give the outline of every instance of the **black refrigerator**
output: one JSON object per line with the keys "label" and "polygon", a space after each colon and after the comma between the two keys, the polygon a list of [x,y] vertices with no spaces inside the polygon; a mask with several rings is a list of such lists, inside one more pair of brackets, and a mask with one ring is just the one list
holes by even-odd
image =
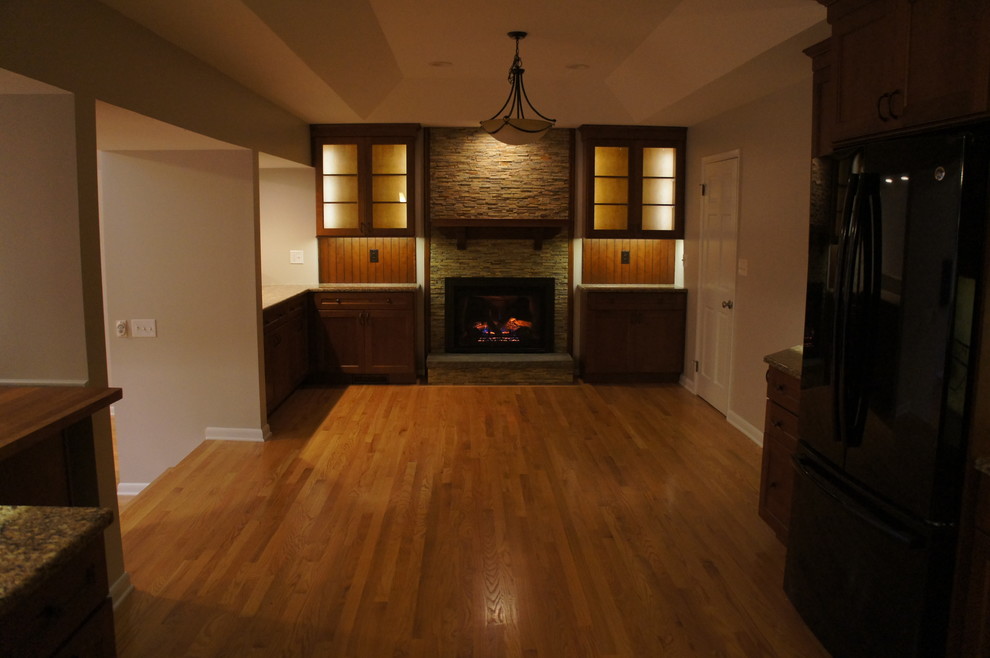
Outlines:
{"label": "black refrigerator", "polygon": [[807,624],[833,656],[939,656],[945,651],[965,455],[968,409],[972,404],[970,371],[974,369],[988,186],[988,133],[984,126],[870,143],[818,162],[814,177],[799,426],[799,443],[784,582],[785,591]]}

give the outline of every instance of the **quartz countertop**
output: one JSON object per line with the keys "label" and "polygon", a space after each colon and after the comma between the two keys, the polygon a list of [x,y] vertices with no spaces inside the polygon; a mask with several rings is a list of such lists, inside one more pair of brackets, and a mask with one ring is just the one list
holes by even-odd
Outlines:
{"label": "quartz countertop", "polygon": [[419,286],[415,283],[325,283],[316,285],[268,285],[262,287],[262,308],[266,309],[300,294],[308,292],[403,292],[416,291]]}
{"label": "quartz countertop", "polygon": [[803,346],[799,345],[790,348],[766,355],[763,360],[771,366],[793,377],[800,378],[802,369]]}
{"label": "quartz countertop", "polygon": [[112,522],[112,511],[102,508],[67,507],[0,506],[0,615],[17,606],[40,586],[48,576],[55,572],[80,551],[91,540]]}

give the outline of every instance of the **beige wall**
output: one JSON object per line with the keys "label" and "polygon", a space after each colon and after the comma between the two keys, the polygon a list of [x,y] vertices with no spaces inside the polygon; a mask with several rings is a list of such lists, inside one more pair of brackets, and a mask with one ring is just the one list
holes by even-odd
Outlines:
{"label": "beige wall", "polygon": [[100,163],[107,315],[110,320],[148,318],[157,320],[157,338],[109,338],[110,383],[124,389],[124,399],[115,405],[121,484],[146,484],[187,455],[201,440],[222,434],[261,441],[264,433],[259,370],[259,285],[256,263],[258,232],[255,205],[254,158],[249,150],[100,153]]}
{"label": "beige wall", "polygon": [[[319,282],[318,267],[318,246],[315,234],[315,174],[312,167],[294,168],[262,168],[259,172],[259,186],[261,229],[261,268],[263,285],[281,285],[292,284],[315,285]],[[302,250],[304,254],[304,264],[291,264],[289,258],[289,250]]]}
{"label": "beige wall", "polygon": [[[746,276],[737,275],[734,315],[733,348],[727,418],[753,437],[764,428],[766,354],[802,343],[807,249],[810,178],[811,76],[805,81],[689,129],[686,214],[685,283],[694,292],[698,287],[698,229],[700,221],[700,186],[702,158],[738,149],[740,153],[740,188],[738,258],[749,261]],[[696,294],[689,294],[685,376],[693,383],[696,348]]]}
{"label": "beige wall", "polygon": [[84,384],[88,378],[84,322],[78,200],[74,100],[70,94],[0,95],[0,126],[4,126],[0,148],[0,211],[3,229],[0,250],[0,379],[5,383]]}
{"label": "beige wall", "polygon": [[96,0],[4,0],[0,5],[0,67],[55,86],[83,97],[98,99],[222,141],[278,156],[299,163],[310,164],[308,124],[250,91]]}

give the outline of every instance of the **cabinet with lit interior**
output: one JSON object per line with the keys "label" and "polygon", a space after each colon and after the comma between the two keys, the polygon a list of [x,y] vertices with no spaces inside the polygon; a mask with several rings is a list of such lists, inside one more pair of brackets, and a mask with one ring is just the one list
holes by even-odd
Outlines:
{"label": "cabinet with lit interior", "polygon": [[683,369],[686,302],[686,291],[673,289],[657,291],[618,290],[590,291],[586,289],[583,293],[582,330],[582,376],[585,381],[677,381]]}
{"label": "cabinet with lit interior", "polygon": [[841,141],[909,128],[965,120],[987,113],[990,107],[990,4],[983,0],[820,0],[828,9],[828,19],[832,26],[831,46],[835,81],[834,139]]}
{"label": "cabinet with lit interior", "polygon": [[318,124],[311,126],[313,160],[317,175],[317,236],[340,237],[374,236],[379,237],[413,236],[415,231],[415,193],[416,189],[415,170],[417,140],[420,132],[419,124]]}
{"label": "cabinet with lit interior", "polygon": [[313,294],[316,316],[312,347],[315,379],[327,382],[414,383],[416,379],[415,356],[415,293],[410,291],[392,292],[322,292]]}
{"label": "cabinet with lit interior", "polygon": [[586,226],[585,238],[639,238],[678,239],[684,236],[684,183],[686,128],[673,127],[583,125],[578,130],[582,144]]}

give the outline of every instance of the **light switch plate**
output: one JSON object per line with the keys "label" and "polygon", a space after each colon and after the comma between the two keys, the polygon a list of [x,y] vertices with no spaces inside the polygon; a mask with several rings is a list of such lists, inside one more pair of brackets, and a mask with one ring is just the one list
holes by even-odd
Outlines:
{"label": "light switch plate", "polygon": [[290,250],[290,264],[300,264],[304,263],[304,250]]}
{"label": "light switch plate", "polygon": [[129,321],[130,335],[135,338],[140,337],[157,337],[156,319],[133,319]]}

